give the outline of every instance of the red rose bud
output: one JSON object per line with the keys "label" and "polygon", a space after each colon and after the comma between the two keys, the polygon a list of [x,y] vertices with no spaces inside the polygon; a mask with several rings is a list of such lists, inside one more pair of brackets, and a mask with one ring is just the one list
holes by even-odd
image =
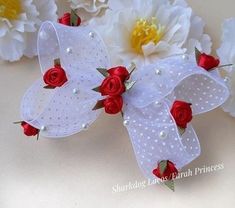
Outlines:
{"label": "red rose bud", "polygon": [[54,87],[60,87],[65,83],[68,81],[67,78],[66,73],[63,68],[59,65],[54,66],[56,67],[50,69],[45,73],[43,77],[44,81],[48,86],[56,88]]}
{"label": "red rose bud", "polygon": [[115,67],[108,70],[109,75],[113,76],[114,75],[119,76],[123,82],[129,79],[130,75],[128,71],[125,67],[121,66],[117,66],[119,67]]}
{"label": "red rose bud", "polygon": [[220,62],[220,60],[213,57],[213,56],[205,54],[206,53],[202,53],[199,57],[198,61],[198,65],[203,68],[207,70],[208,71],[214,68],[219,66]]}
{"label": "red rose bud", "polygon": [[192,119],[193,118],[192,113],[191,105],[192,104],[181,101],[175,101],[171,109],[171,113],[175,121],[178,126],[184,129],[188,126],[187,125]]}
{"label": "red rose bud", "polygon": [[177,177],[178,173],[178,171],[174,164],[170,161],[168,159],[166,167],[163,173],[161,173],[160,168],[160,163],[159,163],[157,168],[153,170],[153,172],[152,173],[157,177],[164,180],[171,180]]}
{"label": "red rose bud", "polygon": [[120,112],[121,112],[123,105],[123,100],[122,96],[112,96],[114,97],[109,97],[104,100],[103,103],[105,110],[106,113],[111,114],[116,114]]}
{"label": "red rose bud", "polygon": [[58,19],[58,22],[65,25],[70,26],[70,20],[71,14],[69,13],[65,13],[62,17]]}
{"label": "red rose bud", "polygon": [[39,133],[39,129],[34,128],[34,127],[29,124],[25,122],[22,122],[21,125],[24,131],[24,134],[27,136],[35,136]]}
{"label": "red rose bud", "polygon": [[100,87],[100,92],[102,96],[108,95],[113,96],[121,95],[121,94],[125,92],[125,86],[123,82],[119,76],[115,75],[114,75],[106,78],[105,79],[102,83]]}
{"label": "red rose bud", "polygon": [[[62,17],[58,19],[58,22],[64,25],[71,26],[71,14],[69,13],[65,13]],[[77,21],[77,25],[75,26],[79,26],[81,23],[81,18],[78,16],[77,15],[78,20]]]}

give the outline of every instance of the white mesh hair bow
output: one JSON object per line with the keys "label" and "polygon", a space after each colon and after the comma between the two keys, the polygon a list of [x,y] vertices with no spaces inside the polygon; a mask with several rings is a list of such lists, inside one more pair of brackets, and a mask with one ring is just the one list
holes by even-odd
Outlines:
{"label": "white mesh hair bow", "polygon": [[[145,176],[150,179],[156,178],[152,172],[160,161],[172,161],[179,170],[200,155],[200,145],[196,134],[189,123],[182,135],[171,112],[172,105],[177,100],[183,101],[192,104],[191,108],[194,115],[207,112],[223,104],[230,94],[223,80],[215,73],[207,71],[198,66],[194,58],[183,56],[174,56],[158,61],[155,63],[138,69],[132,73],[128,81],[130,83],[135,83],[130,90],[123,93],[123,108],[122,108],[124,123],[128,131],[139,166]],[[66,137],[79,132],[87,128],[96,120],[99,115],[101,110],[92,110],[98,101],[105,98],[101,94],[92,90],[101,84],[104,78],[95,68],[109,68],[110,64],[106,48],[102,40],[97,33],[92,30],[89,26],[73,27],[68,27],[57,23],[45,22],[42,26],[39,32],[38,43],[39,59],[43,75],[53,65],[53,61],[59,58],[61,66],[66,71],[67,81],[63,86],[52,89],[45,89],[45,80],[40,79],[31,86],[23,98],[21,106],[21,112],[22,120],[34,127],[41,130],[40,135],[51,138]]]}

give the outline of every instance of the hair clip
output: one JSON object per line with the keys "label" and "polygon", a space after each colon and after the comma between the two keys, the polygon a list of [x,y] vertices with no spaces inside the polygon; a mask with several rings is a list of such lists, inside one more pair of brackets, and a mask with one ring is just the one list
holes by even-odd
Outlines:
{"label": "hair clip", "polygon": [[174,190],[173,181],[179,170],[197,158],[200,154],[200,144],[197,136],[190,122],[195,115],[211,111],[224,103],[229,96],[229,92],[223,79],[213,69],[217,68],[219,63],[214,57],[198,52],[196,58],[186,55],[180,55],[169,57],[136,69],[133,64],[129,67],[122,66],[110,67],[109,55],[105,45],[100,36],[88,26],[70,27],[55,23],[45,22],[39,31],[38,44],[39,60],[43,76],[31,86],[22,99],[21,110],[21,116],[24,123],[23,127],[28,124],[27,128],[36,128],[42,136],[50,138],[66,137],[87,129],[98,117],[102,109],[108,114],[123,113],[123,125],[127,128],[134,150],[138,164],[147,179],[164,178],[167,186]]}

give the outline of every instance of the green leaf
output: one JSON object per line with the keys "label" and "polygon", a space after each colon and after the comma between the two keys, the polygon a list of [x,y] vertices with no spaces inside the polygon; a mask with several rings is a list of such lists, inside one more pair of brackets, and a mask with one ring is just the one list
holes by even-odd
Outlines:
{"label": "green leaf", "polygon": [[231,66],[235,65],[233,64],[228,64],[224,65],[221,65],[213,68],[208,71],[212,71],[216,69],[219,69]]}
{"label": "green leaf", "polygon": [[103,100],[101,100],[97,101],[97,102],[93,109],[91,110],[96,110],[100,109],[104,107],[103,102]]}
{"label": "green leaf", "polygon": [[167,160],[164,160],[159,163],[160,172],[161,176],[165,171],[167,167]]}
{"label": "green leaf", "polygon": [[39,139],[40,133],[38,133],[37,136],[37,142]]}
{"label": "green leaf", "polygon": [[124,118],[124,112],[122,110],[121,113],[122,118]]}
{"label": "green leaf", "polygon": [[126,81],[125,83],[126,91],[129,91],[136,83],[136,81]]}
{"label": "green leaf", "polygon": [[17,122],[13,122],[13,124],[20,124],[24,121],[15,121]]}
{"label": "green leaf", "polygon": [[165,181],[164,183],[167,187],[173,191],[175,191],[175,184],[173,180],[167,180],[169,181]]}
{"label": "green leaf", "polygon": [[223,65],[216,67],[218,68],[222,68],[232,66],[234,66],[234,64],[225,64],[227,65]]}
{"label": "green leaf", "polygon": [[100,86],[98,87],[91,89],[96,92],[100,92]]}
{"label": "green leaf", "polygon": [[202,53],[195,47],[195,55],[197,63],[199,64],[199,60]]}
{"label": "green leaf", "polygon": [[186,129],[179,127],[178,126],[178,130],[181,136],[186,132]]}
{"label": "green leaf", "polygon": [[109,72],[108,74],[107,69],[103,68],[97,68],[98,72],[100,72],[104,77],[108,77],[109,76]]}
{"label": "green leaf", "polygon": [[130,77],[134,71],[135,71],[136,67],[135,63],[133,61],[128,69],[129,69],[129,71]]}
{"label": "green leaf", "polygon": [[77,14],[76,15],[76,10],[71,10],[71,14],[70,23],[71,26],[78,26],[78,20],[79,18]]}
{"label": "green leaf", "polygon": [[42,88],[47,89],[53,89],[57,88],[49,85],[45,86]]}
{"label": "green leaf", "polygon": [[55,59],[54,62],[54,66],[60,66],[61,64],[59,57],[58,59]]}

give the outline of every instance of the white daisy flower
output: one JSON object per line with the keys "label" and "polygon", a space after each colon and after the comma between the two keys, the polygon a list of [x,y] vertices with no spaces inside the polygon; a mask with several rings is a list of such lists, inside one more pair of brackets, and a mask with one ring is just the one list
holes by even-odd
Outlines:
{"label": "white daisy flower", "polygon": [[120,64],[127,64],[133,61],[138,65],[148,64],[158,59],[177,54],[190,53],[194,53],[194,48],[196,47],[200,50],[207,53],[211,53],[211,40],[209,36],[203,33],[204,27],[204,23],[200,17],[195,16],[184,0],[176,0],[172,2],[171,0],[122,0],[118,1],[114,0],[109,0],[109,4],[110,8],[102,18],[96,18],[91,21],[91,23],[96,30],[100,33],[107,45],[111,55],[112,63],[117,65]]}
{"label": "white daisy flower", "polygon": [[[217,53],[220,58],[222,64],[235,64],[235,18],[225,20],[223,26],[222,42],[220,47],[217,51]],[[235,67],[229,67],[225,69],[227,73],[226,72],[228,78],[226,79],[230,89],[230,97],[223,107],[224,111],[230,113],[234,118],[235,116]]]}
{"label": "white daisy flower", "polygon": [[71,8],[75,10],[76,9],[78,13],[83,19],[88,20],[95,16],[99,15],[105,10],[108,8],[108,3],[107,5],[108,0],[69,0],[70,4],[71,4]]}
{"label": "white daisy flower", "polygon": [[54,1],[55,0],[0,0],[0,59],[10,61],[16,61],[20,59],[24,54],[28,57],[32,57],[37,55],[36,48],[36,43],[37,31],[43,21],[47,20],[56,21],[57,19],[56,10],[57,12],[57,7]]}

